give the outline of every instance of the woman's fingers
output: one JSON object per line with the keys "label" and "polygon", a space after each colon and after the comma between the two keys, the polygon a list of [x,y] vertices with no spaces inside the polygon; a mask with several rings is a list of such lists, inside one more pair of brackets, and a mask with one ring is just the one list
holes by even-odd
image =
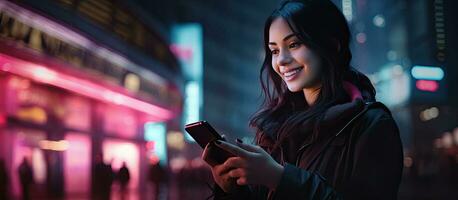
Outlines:
{"label": "woman's fingers", "polygon": [[234,169],[228,172],[229,176],[233,178],[238,178],[246,176],[246,172],[245,170],[241,168],[236,168],[238,169]]}
{"label": "woman's fingers", "polygon": [[245,158],[249,156],[250,154],[250,152],[243,149],[237,146],[224,141],[218,140],[215,143],[216,145],[229,152],[237,156]]}
{"label": "woman's fingers", "polygon": [[215,169],[216,174],[221,175],[228,173],[229,171],[233,169],[233,167],[228,166],[224,164],[222,164],[214,166],[214,171]]}
{"label": "woman's fingers", "polygon": [[208,143],[203,151],[202,155],[201,156],[202,160],[207,161],[208,155],[208,151],[210,143]]}
{"label": "woman's fingers", "polygon": [[259,153],[261,148],[260,147],[255,145],[247,144],[237,141],[236,143],[237,145],[238,146],[244,149],[244,150],[256,153]]}
{"label": "woman's fingers", "polygon": [[242,158],[238,157],[231,157],[227,159],[224,163],[224,165],[230,168],[238,168],[243,167],[245,166],[245,162]]}
{"label": "woman's fingers", "polygon": [[240,185],[244,185],[248,184],[246,170],[245,170],[241,168],[237,168],[232,170],[228,173],[230,178],[236,178],[237,180],[237,184]]}

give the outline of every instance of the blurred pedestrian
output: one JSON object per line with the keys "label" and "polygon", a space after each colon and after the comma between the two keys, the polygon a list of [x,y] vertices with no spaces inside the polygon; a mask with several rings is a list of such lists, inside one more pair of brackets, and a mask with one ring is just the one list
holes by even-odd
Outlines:
{"label": "blurred pedestrian", "polygon": [[119,182],[120,186],[120,190],[122,199],[124,199],[125,196],[127,192],[127,186],[129,182],[130,179],[130,175],[129,170],[126,165],[126,162],[124,162],[123,161],[122,166],[119,170],[117,174],[117,179]]}
{"label": "blurred pedestrian", "polygon": [[34,182],[34,175],[33,170],[27,158],[25,156],[18,169],[19,176],[22,194],[23,199],[26,200],[30,199],[30,191],[31,187]]}
{"label": "blurred pedestrian", "polygon": [[152,183],[153,189],[153,198],[154,200],[158,200],[161,192],[161,187],[167,180],[166,181],[167,177],[166,170],[161,166],[159,161],[158,161],[151,163],[149,167],[148,178],[151,183]]}
{"label": "blurred pedestrian", "polygon": [[114,178],[114,174],[111,165],[112,164],[108,164],[104,163],[102,155],[97,155],[95,161],[94,171],[93,178],[93,195],[94,199],[99,200],[109,200],[111,196],[111,188]]}
{"label": "blurred pedestrian", "polygon": [[0,159],[0,200],[8,200],[9,198],[9,179],[5,163],[3,159]]}

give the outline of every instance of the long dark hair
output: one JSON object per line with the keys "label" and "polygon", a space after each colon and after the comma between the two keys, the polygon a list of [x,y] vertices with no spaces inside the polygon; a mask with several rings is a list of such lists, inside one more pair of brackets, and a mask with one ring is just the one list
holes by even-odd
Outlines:
{"label": "long dark hair", "polygon": [[[280,135],[287,134],[296,130],[301,130],[301,126],[306,121],[313,120],[318,121],[329,107],[350,100],[343,88],[343,80],[351,82],[361,90],[365,99],[374,100],[375,96],[375,90],[367,77],[350,66],[352,55],[350,49],[350,31],[344,16],[330,0],[288,0],[282,2],[278,8],[266,19],[264,30],[264,40],[265,58],[260,71],[260,77],[264,98],[264,102],[260,109],[250,120],[250,126],[257,128],[257,137],[264,134],[274,138]],[[317,54],[321,60],[321,90],[314,104],[310,107],[306,102],[303,92],[290,92],[281,78],[274,71],[271,63],[272,55],[268,46],[270,24],[279,17],[286,20],[291,29],[306,46]]]}

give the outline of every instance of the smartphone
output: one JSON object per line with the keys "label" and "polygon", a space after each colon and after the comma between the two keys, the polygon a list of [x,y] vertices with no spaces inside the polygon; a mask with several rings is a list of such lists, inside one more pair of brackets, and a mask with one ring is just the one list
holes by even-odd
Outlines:
{"label": "smartphone", "polygon": [[226,161],[226,159],[233,156],[232,154],[224,150],[213,144],[214,141],[219,140],[225,140],[206,120],[197,122],[185,125],[185,129],[203,149],[210,143],[210,144],[207,150],[208,152],[208,156],[211,160],[206,160],[210,165],[221,164]]}

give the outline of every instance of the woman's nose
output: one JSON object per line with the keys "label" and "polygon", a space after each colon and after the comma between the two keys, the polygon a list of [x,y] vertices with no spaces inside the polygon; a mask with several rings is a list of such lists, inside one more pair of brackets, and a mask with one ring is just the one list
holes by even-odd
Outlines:
{"label": "woman's nose", "polygon": [[284,66],[290,64],[292,62],[292,58],[290,52],[288,51],[281,51],[279,54],[277,61],[277,64],[280,66]]}

